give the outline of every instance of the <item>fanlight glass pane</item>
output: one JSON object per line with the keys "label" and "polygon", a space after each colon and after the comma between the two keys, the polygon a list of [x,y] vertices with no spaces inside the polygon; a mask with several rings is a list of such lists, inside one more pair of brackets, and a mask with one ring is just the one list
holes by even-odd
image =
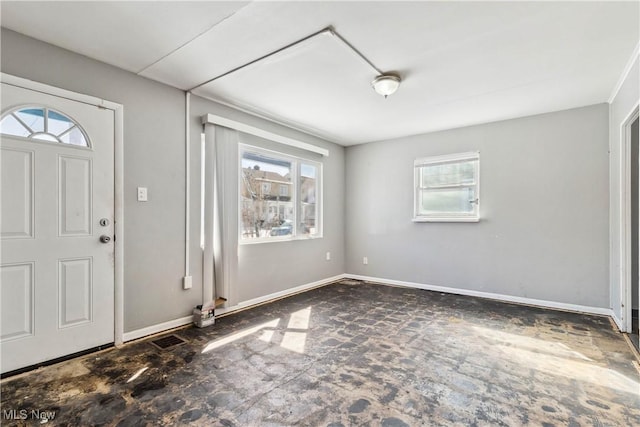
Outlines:
{"label": "fanlight glass pane", "polygon": [[54,135],[59,135],[73,127],[75,125],[71,119],[55,111],[48,110],[48,132]]}
{"label": "fanlight glass pane", "polygon": [[471,214],[474,213],[477,205],[475,201],[476,198],[474,188],[468,187],[466,188],[439,190],[421,190],[419,204],[419,215],[430,215],[446,213]]}
{"label": "fanlight glass pane", "polygon": [[474,183],[476,172],[477,161],[473,160],[472,161],[443,164],[427,165],[421,167],[421,186],[424,188],[457,185],[469,185]]}
{"label": "fanlight glass pane", "polygon": [[78,127],[73,127],[70,131],[66,133],[59,137],[60,141],[66,144],[81,146],[88,146],[85,138],[83,134]]}
{"label": "fanlight glass pane", "polygon": [[89,145],[84,133],[80,128],[73,120],[61,113],[46,108],[28,107],[6,114],[0,123],[0,133],[7,135],[36,139],[42,141],[67,144],[77,146],[88,147]]}
{"label": "fanlight glass pane", "polygon": [[3,118],[0,122],[0,133],[5,135],[9,135],[23,137],[28,137],[32,133],[24,127],[11,113]]}
{"label": "fanlight glass pane", "polygon": [[32,139],[36,139],[44,141],[54,142],[58,143],[58,139],[54,136],[50,134],[44,133],[39,133],[31,136]]}
{"label": "fanlight glass pane", "polygon": [[24,123],[34,132],[45,132],[44,121],[45,123],[44,109],[38,108],[29,108],[27,109],[23,109],[14,113],[20,120]]}

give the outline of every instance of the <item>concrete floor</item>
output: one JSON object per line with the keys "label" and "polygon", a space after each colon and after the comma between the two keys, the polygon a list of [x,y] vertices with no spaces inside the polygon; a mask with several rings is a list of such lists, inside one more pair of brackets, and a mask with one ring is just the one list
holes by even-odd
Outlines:
{"label": "concrete floor", "polygon": [[460,296],[371,284],[334,284],[216,320],[216,325],[206,329],[187,328],[174,332],[188,342],[162,351],[145,340],[8,379],[2,382],[2,425],[13,425],[23,409],[27,424],[37,424],[36,411],[55,411],[47,425],[116,425],[121,426],[166,425],[270,426],[291,425],[326,426],[486,425],[513,426],[640,426],[640,376],[634,354],[621,334],[615,332],[608,318],[553,311]]}

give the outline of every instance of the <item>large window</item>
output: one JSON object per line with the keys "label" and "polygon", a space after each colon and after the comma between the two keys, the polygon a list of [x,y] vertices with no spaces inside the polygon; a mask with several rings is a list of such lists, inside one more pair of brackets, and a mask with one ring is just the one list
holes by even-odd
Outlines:
{"label": "large window", "polygon": [[240,151],[241,164],[240,183],[240,242],[249,242],[284,240],[305,237],[321,237],[320,199],[321,195],[321,167],[320,163],[257,148],[249,146],[241,146]]}
{"label": "large window", "polygon": [[414,210],[414,221],[420,222],[437,221],[467,221],[472,222],[479,221],[479,152],[466,153],[416,159],[414,163],[414,187],[415,191]]}

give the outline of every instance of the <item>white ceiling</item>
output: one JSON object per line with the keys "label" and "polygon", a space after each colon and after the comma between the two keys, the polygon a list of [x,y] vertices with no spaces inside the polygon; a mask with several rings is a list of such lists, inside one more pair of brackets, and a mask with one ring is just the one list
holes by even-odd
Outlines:
{"label": "white ceiling", "polygon": [[185,90],[191,89],[211,79],[330,26],[378,68],[399,73],[404,81],[397,93],[384,100],[369,87],[377,73],[335,37],[326,33],[195,89],[194,93],[251,111],[344,145],[349,145],[606,102],[640,38],[640,2],[206,2],[1,2],[1,26]]}

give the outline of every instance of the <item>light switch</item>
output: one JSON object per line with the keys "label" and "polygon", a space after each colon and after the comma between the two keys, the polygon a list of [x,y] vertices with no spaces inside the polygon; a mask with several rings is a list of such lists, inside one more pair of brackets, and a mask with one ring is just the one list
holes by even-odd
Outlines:
{"label": "light switch", "polygon": [[145,202],[148,201],[147,187],[138,187],[137,190],[137,200],[141,202]]}

